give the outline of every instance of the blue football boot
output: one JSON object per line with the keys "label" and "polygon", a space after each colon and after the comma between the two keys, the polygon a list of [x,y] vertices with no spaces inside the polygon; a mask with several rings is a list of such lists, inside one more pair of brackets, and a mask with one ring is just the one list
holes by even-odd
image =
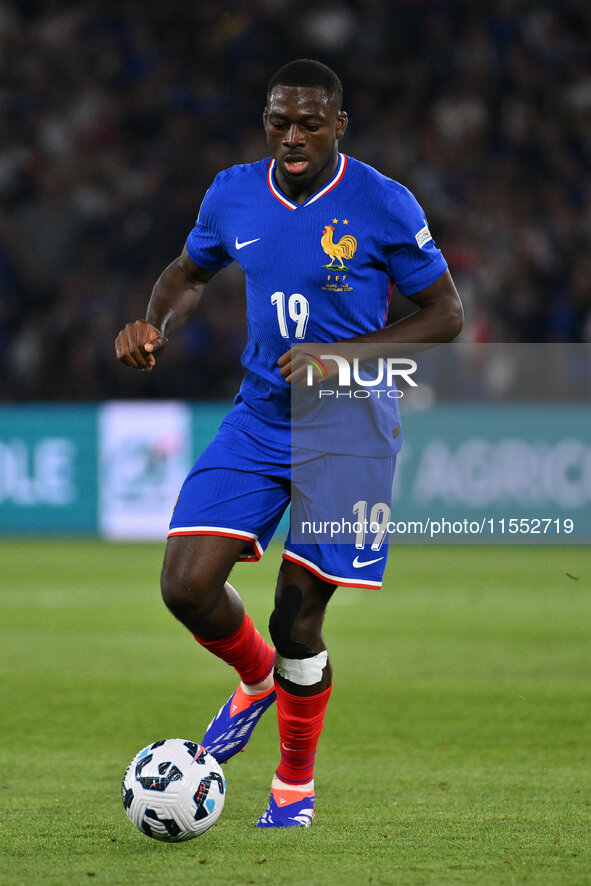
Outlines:
{"label": "blue football boot", "polygon": [[201,742],[202,746],[206,748],[219,763],[224,763],[233,756],[244,749],[251,736],[254,729],[263,713],[272,705],[276,698],[276,693],[273,687],[266,691],[250,697],[239,684],[238,688],[210,723]]}
{"label": "blue football boot", "polygon": [[280,790],[274,789],[271,793],[269,805],[257,823],[257,827],[268,828],[309,827],[315,814],[315,796],[310,794],[302,796],[294,800],[298,795],[297,791]]}

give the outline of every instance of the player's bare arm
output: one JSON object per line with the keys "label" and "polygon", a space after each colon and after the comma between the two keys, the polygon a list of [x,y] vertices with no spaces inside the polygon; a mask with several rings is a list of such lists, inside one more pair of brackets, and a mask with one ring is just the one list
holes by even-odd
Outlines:
{"label": "player's bare arm", "polygon": [[[451,342],[461,332],[463,325],[463,308],[450,272],[446,270],[439,279],[429,286],[409,298],[418,308],[416,312],[401,320],[377,330],[346,340],[351,347],[350,354],[347,349],[338,352],[352,360],[355,356],[362,356],[357,349],[357,344],[414,345]],[[298,368],[294,365],[299,352],[309,352],[311,347],[308,342],[306,345],[296,345],[279,358],[280,373],[286,380],[290,384],[307,371],[307,362]]]}
{"label": "player's bare arm", "polygon": [[126,365],[148,372],[154,367],[157,355],[165,349],[168,343],[168,336],[183,325],[198,305],[205,286],[217,271],[201,268],[192,261],[184,247],[182,253],[163,272],[154,286],[147,309],[146,317],[127,324],[118,334],[115,344],[117,358]]}

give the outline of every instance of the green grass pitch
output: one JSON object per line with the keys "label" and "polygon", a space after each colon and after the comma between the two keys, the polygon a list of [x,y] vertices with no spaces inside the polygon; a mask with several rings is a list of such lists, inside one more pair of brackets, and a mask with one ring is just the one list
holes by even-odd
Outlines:
{"label": "green grass pitch", "polygon": [[[247,750],[225,766],[228,788],[225,812],[213,830],[185,844],[165,845],[142,836],[127,820],[120,800],[120,782],[127,763],[144,744],[163,737],[200,738],[207,722],[234,687],[233,673],[200,649],[162,605],[157,585],[163,547],[74,541],[4,540],[0,545],[1,776],[0,883],[18,884],[159,884],[269,884],[273,886],[356,886],[360,884],[591,884],[591,554],[588,547],[405,546],[392,550],[383,591],[339,589],[330,605],[324,629],[335,671],[335,685],[317,758],[317,816],[310,830],[263,832],[253,826],[264,807],[277,757],[276,721],[272,711],[262,721]],[[232,578],[261,630],[266,627],[280,550],[274,546],[260,564],[237,566]]]}

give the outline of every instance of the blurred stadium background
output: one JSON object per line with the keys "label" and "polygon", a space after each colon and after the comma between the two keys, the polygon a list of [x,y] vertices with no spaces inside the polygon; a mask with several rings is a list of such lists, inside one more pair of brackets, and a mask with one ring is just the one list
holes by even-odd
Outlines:
{"label": "blurred stadium background", "polygon": [[[0,531],[118,534],[99,504],[125,498],[129,524],[140,537],[139,515],[163,493],[162,515],[168,512],[184,469],[214,431],[242,376],[239,361],[245,338],[243,281],[239,269],[229,268],[211,283],[195,320],[177,336],[155,372],[145,376],[117,364],[112,342],[122,324],[141,315],[157,274],[179,253],[209,182],[220,168],[266,156],[261,120],[267,78],[286,59],[314,56],[334,67],[343,79],[350,127],[342,148],[409,186],[426,206],[436,240],[448,259],[467,312],[462,342],[567,343],[583,349],[591,336],[591,8],[586,0],[470,2],[466,0],[324,0],[242,0],[158,3],[44,0],[0,0]],[[576,408],[561,423],[566,436],[581,441],[574,465],[585,509],[591,508],[590,432]],[[150,400],[150,410],[133,413],[111,401]],[[163,515],[147,534],[158,537],[166,523]],[[131,426],[146,429],[131,439],[123,439]]]}

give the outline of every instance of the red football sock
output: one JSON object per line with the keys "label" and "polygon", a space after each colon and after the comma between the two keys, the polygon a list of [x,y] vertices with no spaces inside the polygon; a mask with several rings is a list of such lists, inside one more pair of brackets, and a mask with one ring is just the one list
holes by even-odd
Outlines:
{"label": "red football sock", "polygon": [[262,682],[269,674],[273,668],[275,653],[273,648],[267,644],[255,627],[249,616],[245,613],[244,619],[240,628],[233,634],[225,638],[213,641],[203,641],[194,635],[198,643],[218,657],[236,669],[242,681],[248,685],[254,685]]}
{"label": "red football sock", "polygon": [[317,695],[306,697],[298,697],[287,692],[276,683],[278,720],[281,752],[281,760],[275,774],[281,781],[290,784],[304,784],[312,780],[317,746],[323,726],[324,718],[332,686]]}

